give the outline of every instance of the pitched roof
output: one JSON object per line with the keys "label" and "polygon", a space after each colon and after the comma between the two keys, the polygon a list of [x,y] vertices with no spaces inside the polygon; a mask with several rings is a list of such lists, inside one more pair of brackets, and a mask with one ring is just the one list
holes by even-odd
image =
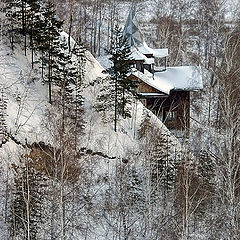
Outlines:
{"label": "pitched roof", "polygon": [[[155,57],[164,57],[168,56],[168,49],[153,49],[148,46],[144,39],[144,36],[139,26],[137,19],[136,20],[135,10],[132,8],[129,13],[125,26],[123,30],[123,36],[125,36],[128,40],[129,44],[133,50],[135,48],[134,52],[139,51],[138,56],[141,54],[148,55],[152,55]],[[137,59],[134,58],[134,55],[133,57],[136,61]]]}
{"label": "pitched roof", "polygon": [[123,34],[128,40],[130,46],[138,46],[144,43],[144,37],[139,27],[138,23],[136,19],[135,12],[136,11],[132,8],[129,13],[125,26],[123,30]]}
{"label": "pitched roof", "polygon": [[198,67],[190,66],[181,66],[177,67],[168,67],[167,70],[160,72],[155,72],[154,75],[146,70],[145,69],[143,74],[142,72],[136,70],[132,72],[132,74],[150,86],[166,94],[170,94],[170,90],[180,91],[178,90],[191,91],[199,90],[203,89],[203,85],[202,78],[200,70],[202,70]]}
{"label": "pitched roof", "polygon": [[[182,90],[191,91],[198,90],[203,88],[202,77],[200,73],[200,68],[192,66],[180,66],[178,67],[167,67],[166,71],[156,72],[153,74],[149,72],[145,69],[143,73],[139,71],[135,70],[132,74],[144,82],[162,93],[169,94],[171,90]],[[148,64],[154,63],[154,57],[164,57],[168,56],[168,49],[154,49],[149,47],[145,41],[142,33],[139,27],[135,14],[135,10],[132,8],[129,13],[123,32],[123,34],[128,40],[131,47],[132,53],[131,58],[137,60],[141,60]],[[153,55],[153,58],[147,58],[146,55]]]}

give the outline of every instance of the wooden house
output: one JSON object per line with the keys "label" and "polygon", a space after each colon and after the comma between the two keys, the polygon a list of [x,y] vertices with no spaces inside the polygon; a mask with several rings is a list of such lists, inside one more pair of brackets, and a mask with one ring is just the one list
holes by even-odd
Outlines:
{"label": "wooden house", "polygon": [[[123,35],[127,38],[132,51],[133,67],[131,75],[128,77],[139,82],[138,92],[141,97],[143,104],[161,119],[162,122],[170,129],[189,131],[190,123],[190,91],[202,90],[203,86],[199,67],[188,66],[167,67],[168,49],[155,49],[148,47],[144,39],[144,37],[139,27],[136,19],[134,10],[131,10],[130,12],[123,31]],[[162,63],[161,66],[155,64],[157,58],[160,63]]]}

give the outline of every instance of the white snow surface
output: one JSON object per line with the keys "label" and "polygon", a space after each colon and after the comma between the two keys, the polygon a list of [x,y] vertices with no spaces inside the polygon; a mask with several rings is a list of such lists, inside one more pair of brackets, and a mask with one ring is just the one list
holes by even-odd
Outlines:
{"label": "white snow surface", "polygon": [[[51,105],[48,102],[48,88],[42,84],[40,69],[36,67],[32,70],[31,67],[31,53],[29,49],[24,57],[24,51],[18,46],[12,54],[11,49],[1,42],[0,51],[1,60],[0,65],[0,88],[3,89],[8,101],[7,108],[7,131],[13,135],[15,139],[24,144],[25,142],[32,143],[41,141],[52,144],[52,139],[47,130],[44,130],[44,124],[47,120],[46,114],[47,110],[51,109]],[[112,156],[124,156],[130,148],[137,150],[138,144],[136,138],[139,127],[146,113],[151,116],[164,131],[169,133],[168,129],[150,112],[144,108],[141,102],[133,103],[132,109],[132,118],[120,120],[118,128],[119,130],[116,134],[113,130],[113,123],[107,124],[103,123],[100,115],[94,109],[94,103],[102,85],[91,85],[99,77],[103,78],[107,76],[103,72],[104,68],[99,63],[88,51],[86,54],[87,58],[85,78],[83,93],[85,100],[86,123],[87,121],[85,140],[80,144],[94,150],[99,150],[100,147],[103,152]],[[62,33],[61,38],[66,40],[69,36],[65,33]],[[76,43],[71,38],[71,45]]]}
{"label": "white snow surface", "polygon": [[[141,60],[145,62],[143,63],[150,64],[154,64],[155,62],[154,56],[156,58],[160,58],[167,57],[168,55],[168,49],[153,49],[147,46],[147,45],[144,41],[143,45],[134,47],[131,47],[131,52],[130,58],[136,60]],[[153,55],[153,57],[151,58],[146,57],[145,54]]]}
{"label": "white snow surface", "polygon": [[165,48],[161,49],[153,49],[153,55],[156,57],[161,58],[169,56],[169,52],[168,48]]}
{"label": "white snow surface", "polygon": [[[42,141],[49,142],[50,140],[46,131],[43,131],[42,123],[46,121],[45,116],[46,110],[52,106],[48,102],[48,91],[47,86],[43,86],[40,71],[38,68],[31,69],[31,56],[30,51],[27,51],[27,56],[24,56],[23,50],[18,46],[13,52],[1,42],[0,49],[0,55],[1,59],[0,66],[0,90],[3,91],[7,99],[7,119],[6,119],[8,130],[16,139],[22,143],[25,143],[26,139],[30,143]],[[86,54],[87,58],[85,79],[87,83],[98,77],[103,75],[102,72],[103,68],[101,66],[92,56],[88,51]],[[76,43],[71,39],[71,45]],[[65,33],[62,37],[68,37]]]}
{"label": "white snow surface", "polygon": [[168,54],[168,50],[167,48],[161,49],[154,49],[149,47],[145,41],[140,45],[136,46],[137,50],[141,53],[145,55],[146,54],[151,54],[155,57],[160,57],[158,58],[166,57],[170,54]]}
{"label": "white snow surface", "polygon": [[140,60],[145,61],[147,57],[136,49],[137,48],[133,47],[131,49],[131,54],[130,58],[134,59],[135,60]]}
{"label": "white snow surface", "polygon": [[31,70],[31,65],[29,59],[30,55],[25,56],[20,48],[15,49],[14,54],[11,54],[10,50],[2,46],[1,44],[0,49],[1,64],[0,62],[0,86],[7,98],[8,103],[7,106],[7,120],[6,118],[9,133],[13,134],[20,142],[25,142],[25,139],[36,141],[39,138],[44,139],[46,135],[42,132],[41,119],[48,104],[47,99],[47,90],[39,81],[33,82],[38,75],[36,74],[36,70]]}
{"label": "white snow surface", "polygon": [[[14,137],[17,142],[10,139],[0,147],[0,207],[0,216],[4,216],[5,192],[5,183],[14,181],[14,171],[11,164],[19,165],[20,158],[30,150],[22,146],[27,142],[29,144],[42,142],[55,146],[53,134],[53,130],[46,129],[46,124],[52,120],[48,118],[47,112],[55,110],[53,106],[48,103],[48,86],[42,84],[41,71],[36,64],[33,70],[31,68],[31,51],[27,50],[26,57],[22,48],[16,45],[14,52],[7,46],[7,42],[0,41],[0,93],[2,90],[7,99],[7,115],[6,119],[7,127],[7,132]],[[94,85],[96,78],[104,78],[107,76],[103,72],[104,68],[99,63],[89,52],[85,52],[87,58],[84,85],[82,93],[85,98],[84,106],[85,114],[84,116],[86,123],[85,135],[79,140],[79,148],[84,147],[93,151],[100,152],[110,157],[115,157],[115,159],[109,159],[105,157],[97,156],[92,160],[94,164],[94,177],[101,179],[105,176],[110,176],[116,174],[116,166],[122,163],[122,159],[128,157],[129,153],[137,154],[142,151],[141,146],[141,142],[138,138],[138,131],[143,120],[148,116],[151,123],[158,128],[171,144],[171,152],[181,151],[182,147],[177,138],[173,136],[170,132],[159,119],[143,106],[141,102],[137,101],[132,101],[132,117],[127,119],[121,119],[117,125],[118,131],[114,133],[113,126],[113,122],[103,122],[102,117],[99,113],[94,110],[97,95],[102,87],[101,83]],[[92,201],[95,205],[96,211],[101,212],[102,205],[102,194],[105,194],[107,186],[96,180],[96,184],[92,188]],[[102,240],[106,239],[105,235],[105,228],[109,225],[92,222],[95,227],[92,231],[92,236],[87,239],[97,239]],[[7,226],[3,220],[5,218],[0,218],[0,228],[3,239],[8,239],[8,235]],[[129,164],[134,165],[140,168],[141,164],[141,159],[134,160],[130,158]],[[77,229],[73,239],[85,239]],[[65,41],[69,38],[65,33],[61,33],[61,40]],[[76,43],[71,38],[71,47]],[[83,159],[89,157],[84,155]]]}
{"label": "white snow surface", "polygon": [[136,76],[137,77],[147,84],[160,91],[164,93],[169,94],[171,90],[186,90],[191,91],[203,89],[203,85],[201,73],[201,69],[197,67],[191,66],[181,66],[177,67],[167,67],[166,71],[156,72],[153,74],[144,69],[144,73],[141,72],[137,70],[133,70],[132,75]]}
{"label": "white snow surface", "polygon": [[104,55],[100,56],[97,56],[96,59],[99,65],[100,64],[102,68],[103,69],[107,69],[113,66],[113,64],[111,60],[109,60],[110,56],[111,55]]}
{"label": "white snow surface", "polygon": [[[69,36],[66,32],[62,31],[60,34],[60,40],[63,42],[68,42],[69,40]],[[76,43],[74,39],[70,36],[70,45],[71,49],[74,48],[74,47]]]}

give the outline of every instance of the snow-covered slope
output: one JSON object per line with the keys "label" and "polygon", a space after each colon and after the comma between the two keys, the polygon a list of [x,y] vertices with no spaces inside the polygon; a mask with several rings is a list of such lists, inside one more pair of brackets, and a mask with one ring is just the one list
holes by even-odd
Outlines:
{"label": "snow-covered slope", "polygon": [[[6,133],[6,140],[0,148],[0,173],[8,173],[3,175],[0,182],[0,197],[1,215],[4,216],[4,205],[6,201],[5,195],[6,190],[4,182],[12,183],[14,174],[10,166],[18,164],[22,156],[30,150],[25,145],[29,144],[43,142],[50,145],[54,145],[53,139],[50,133],[46,127],[46,123],[49,121],[47,112],[53,110],[51,104],[48,103],[48,95],[47,86],[42,85],[41,76],[41,71],[36,65],[34,69],[31,69],[30,59],[31,55],[29,49],[25,57],[23,49],[19,46],[12,52],[7,43],[2,40],[0,44],[0,89],[7,101],[7,107],[4,115],[7,126]],[[181,146],[177,139],[172,135],[159,119],[143,106],[141,102],[135,100],[132,104],[132,117],[128,119],[122,119],[118,124],[118,132],[114,132],[112,122],[104,123],[101,116],[93,107],[102,84],[91,84],[99,77],[106,77],[102,72],[103,68],[91,54],[87,51],[87,58],[85,78],[83,92],[85,113],[84,118],[86,123],[85,134],[79,144],[79,148],[87,149],[99,154],[97,160],[91,168],[95,175],[92,178],[92,186],[91,191],[95,194],[92,201],[96,203],[96,211],[102,212],[101,199],[107,188],[106,184],[99,182],[104,176],[116,174],[116,169],[119,162],[122,163],[122,159],[128,158],[129,164],[141,165],[141,159],[136,156],[143,151],[141,141],[138,137],[138,132],[143,121],[147,118],[171,143],[170,147],[174,153],[181,150]],[[96,228],[89,239],[93,239],[98,235],[97,239],[107,239],[104,234],[104,227],[95,222]],[[6,224],[0,220],[0,227],[2,230],[2,236],[7,236]],[[79,236],[73,239],[86,239]],[[133,156],[135,156],[135,161],[133,162]],[[132,153],[131,157],[128,153]]]}
{"label": "snow-covered slope", "polygon": [[42,130],[41,126],[41,122],[45,109],[48,105],[47,100],[47,89],[42,85],[40,81],[33,81],[40,75],[36,70],[32,70],[28,58],[24,56],[21,49],[18,47],[12,55],[9,49],[1,45],[0,54],[2,60],[0,66],[0,86],[7,99],[6,122],[7,122],[8,132],[14,135],[19,141],[23,142],[27,139],[32,142],[38,139],[44,139],[45,134]]}
{"label": "snow-covered slope", "polygon": [[[12,135],[15,139],[23,144],[27,141],[29,143],[38,142],[42,141],[49,144],[49,139],[48,132],[44,130],[43,124],[46,120],[46,111],[52,107],[48,102],[48,95],[47,86],[43,86],[41,79],[41,74],[40,70],[36,65],[34,69],[31,68],[30,51],[27,51],[27,56],[24,55],[24,52],[19,45],[12,53],[10,48],[1,40],[0,53],[1,58],[0,67],[0,87],[7,99],[7,108],[6,112],[7,132]],[[139,101],[132,104],[132,118],[123,120],[119,124],[119,130],[116,134],[111,123],[107,125],[102,122],[101,117],[94,109],[94,102],[101,86],[89,84],[99,77],[104,77],[103,68],[95,58],[87,51],[87,58],[85,78],[83,94],[85,98],[85,102],[86,114],[85,118],[87,122],[86,131],[86,140],[83,144],[90,148],[97,150],[101,148],[111,155],[123,155],[127,148],[131,147],[137,150],[137,132],[147,112],[159,128],[166,133],[171,135],[165,126],[150,112],[145,109]],[[61,35],[67,39],[66,33]],[[76,44],[72,39],[72,44]],[[174,142],[178,143],[175,138]]]}

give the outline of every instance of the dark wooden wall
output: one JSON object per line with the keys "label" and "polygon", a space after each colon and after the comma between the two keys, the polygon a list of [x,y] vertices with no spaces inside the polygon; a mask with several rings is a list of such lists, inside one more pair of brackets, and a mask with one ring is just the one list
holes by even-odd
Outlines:
{"label": "dark wooden wall", "polygon": [[130,75],[129,78],[133,80],[138,82],[139,83],[137,91],[139,93],[161,93],[160,91],[152,87],[138,79],[136,76],[132,75]]}
{"label": "dark wooden wall", "polygon": [[172,91],[169,96],[164,98],[164,97],[155,98],[151,97],[147,98],[147,102],[146,107],[154,112],[163,122],[169,129],[188,130],[190,126],[190,92],[188,91]]}
{"label": "dark wooden wall", "polygon": [[144,96],[145,101],[143,101],[146,107],[151,110],[154,114],[158,116],[165,125],[170,129],[174,129],[184,131],[188,131],[190,126],[190,91],[171,91],[169,95],[165,95],[160,91],[139,80],[136,76],[131,75],[130,78],[134,80],[139,82],[138,93],[159,93],[164,95],[162,96]]}

